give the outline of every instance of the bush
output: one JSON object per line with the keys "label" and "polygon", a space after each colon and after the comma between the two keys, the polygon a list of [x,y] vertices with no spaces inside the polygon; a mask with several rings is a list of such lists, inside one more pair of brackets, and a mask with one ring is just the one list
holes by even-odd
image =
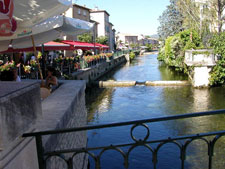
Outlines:
{"label": "bush", "polygon": [[[176,67],[178,70],[182,70],[185,68],[184,59],[185,54],[185,50],[191,49],[195,49],[203,46],[201,42],[201,39],[196,31],[190,30],[186,30],[167,38],[163,47],[161,47],[159,53],[158,60],[163,61],[170,66]],[[192,34],[192,39],[191,37]]]}
{"label": "bush", "polygon": [[146,44],[147,49],[146,47],[147,52],[151,52],[153,48],[152,44]]}
{"label": "bush", "polygon": [[134,52],[130,52],[129,56],[132,61],[135,57],[136,56]]}
{"label": "bush", "polygon": [[225,36],[225,32],[219,34],[215,34],[210,42],[211,43],[211,47],[213,47],[215,55],[216,55],[220,58],[216,65],[213,69],[211,73],[210,81],[210,85],[214,86],[223,85],[225,84],[225,40],[224,42]]}
{"label": "bush", "polygon": [[218,61],[216,66],[214,67],[209,80],[210,80],[210,85],[213,86],[220,86],[225,84],[225,60],[223,57],[222,59]]}

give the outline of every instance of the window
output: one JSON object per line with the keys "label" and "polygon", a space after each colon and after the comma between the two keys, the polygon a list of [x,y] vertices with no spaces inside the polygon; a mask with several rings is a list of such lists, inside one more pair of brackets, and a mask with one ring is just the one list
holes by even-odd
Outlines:
{"label": "window", "polygon": [[78,9],[78,13],[80,16],[81,12],[81,9]]}
{"label": "window", "polygon": [[83,12],[84,17],[85,16],[87,15],[87,14],[85,10]]}
{"label": "window", "polygon": [[106,32],[109,32],[109,26],[106,26],[105,28]]}
{"label": "window", "polygon": [[105,22],[109,22],[109,16],[105,15]]}

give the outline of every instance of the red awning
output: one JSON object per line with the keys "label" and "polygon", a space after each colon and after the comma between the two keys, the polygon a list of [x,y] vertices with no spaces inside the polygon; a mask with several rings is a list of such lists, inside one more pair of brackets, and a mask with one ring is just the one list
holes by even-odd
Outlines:
{"label": "red awning", "polygon": [[100,44],[101,43],[95,43],[97,47],[98,46],[102,48],[109,49],[109,46]]}
{"label": "red awning", "polygon": [[[56,42],[50,41],[52,42],[45,43],[44,46],[44,50],[46,51],[61,50],[75,50],[75,49],[72,45]],[[27,48],[17,49],[13,49],[12,47],[8,47],[10,48],[6,51],[0,53],[9,53],[24,52],[29,52],[34,51],[33,47]],[[35,48],[39,51],[41,51],[42,50],[42,46],[40,45],[39,45]]]}
{"label": "red awning", "polygon": [[[74,50],[74,48],[72,45],[56,42],[50,41],[52,42],[45,43],[44,45],[44,49],[49,51],[56,50]],[[41,46],[40,47],[41,49]]]}
{"label": "red awning", "polygon": [[85,42],[75,41],[65,40],[67,41],[62,41],[63,43],[73,45],[75,49],[89,50],[92,49],[96,48],[99,49],[99,46],[96,45],[96,47],[94,44]]}

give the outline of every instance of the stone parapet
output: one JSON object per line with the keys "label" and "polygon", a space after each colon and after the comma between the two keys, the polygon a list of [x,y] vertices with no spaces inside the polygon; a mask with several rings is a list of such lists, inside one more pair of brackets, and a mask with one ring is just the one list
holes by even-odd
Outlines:
{"label": "stone parapet", "polygon": [[3,151],[12,142],[18,137],[31,128],[31,127],[35,122],[42,114],[41,106],[40,93],[40,89],[39,84],[30,82],[21,83],[11,82],[0,82],[0,146]]}

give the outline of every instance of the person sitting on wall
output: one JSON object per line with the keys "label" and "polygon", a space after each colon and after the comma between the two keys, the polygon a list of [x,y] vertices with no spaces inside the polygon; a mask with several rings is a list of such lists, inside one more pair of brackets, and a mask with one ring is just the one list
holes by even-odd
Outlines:
{"label": "person sitting on wall", "polygon": [[13,80],[17,82],[21,82],[21,79],[18,74],[17,68],[13,68],[15,69],[12,69],[13,75]]}
{"label": "person sitting on wall", "polygon": [[49,67],[47,68],[48,72],[47,70],[47,75],[45,83],[45,87],[51,90],[53,90],[57,88],[58,84],[58,80],[55,74],[56,74],[56,72],[54,68],[53,67]]}

